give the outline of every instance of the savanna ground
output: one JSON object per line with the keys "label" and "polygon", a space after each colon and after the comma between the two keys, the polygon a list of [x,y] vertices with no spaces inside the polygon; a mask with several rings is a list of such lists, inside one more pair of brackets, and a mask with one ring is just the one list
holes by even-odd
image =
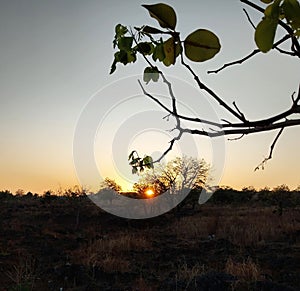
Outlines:
{"label": "savanna ground", "polygon": [[116,217],[104,212],[96,206],[86,197],[61,197],[49,195],[42,197],[27,195],[22,196],[2,195],[0,203],[0,290],[157,290],[300,290],[300,214],[299,191],[276,195],[271,192],[266,193],[242,192],[233,198],[235,192],[226,191],[213,197],[212,201],[203,205],[197,205],[193,210],[189,205],[155,218],[144,220],[129,220]]}

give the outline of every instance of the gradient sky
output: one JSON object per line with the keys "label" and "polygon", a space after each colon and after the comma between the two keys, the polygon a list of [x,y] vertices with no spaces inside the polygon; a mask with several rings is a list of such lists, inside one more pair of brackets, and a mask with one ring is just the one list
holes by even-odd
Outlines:
{"label": "gradient sky", "polygon": [[[116,24],[139,26],[143,24],[156,25],[155,20],[149,18],[147,11],[140,5],[156,3],[152,1],[90,0],[0,0],[0,162],[0,189],[15,191],[19,189],[41,193],[45,190],[63,188],[86,182],[77,177],[73,157],[73,139],[77,122],[87,103],[97,91],[103,105],[114,106],[112,99],[105,95],[105,88],[119,88],[118,95],[125,97],[142,94],[135,78],[131,78],[125,87],[120,80],[126,76],[141,75],[145,65],[141,59],[137,64],[125,67],[119,65],[116,73],[110,76],[109,72],[113,57],[112,41]],[[178,19],[177,28],[183,36],[198,28],[209,28],[219,36],[223,49],[214,59],[202,64],[192,64],[204,82],[212,88],[229,103],[235,101],[249,119],[267,117],[290,107],[292,93],[298,89],[300,65],[297,59],[280,55],[276,52],[257,56],[243,65],[232,67],[216,75],[207,75],[205,71],[219,67],[224,63],[243,57],[255,48],[253,31],[242,10],[243,6],[238,0],[222,1],[167,1],[175,9]],[[288,129],[284,131],[274,151],[274,157],[263,171],[252,171],[268,154],[276,132],[248,136],[238,141],[226,142],[226,163],[220,184],[239,188],[252,185],[257,188],[286,184],[293,188],[300,184],[300,127]],[[126,156],[130,147],[139,147],[151,152],[162,151],[168,139],[164,130],[160,132],[160,138],[141,135],[141,128],[124,142],[119,138],[109,137],[110,127],[118,131],[132,117],[142,121],[143,105],[149,110],[153,109],[160,119],[156,106],[147,100],[118,107],[118,115],[105,111],[107,124],[99,130],[94,142],[101,147],[103,140],[112,140],[112,147],[107,143],[100,153],[95,151],[96,163],[103,178],[107,175],[122,183],[117,171],[131,171],[126,162]],[[192,79],[182,68],[167,68],[166,73],[194,85]],[[118,152],[125,153],[124,162],[115,169],[109,158],[109,150],[115,150],[116,143]],[[247,8],[253,20],[257,22],[261,16]],[[215,110],[222,117],[228,117],[222,110]],[[138,111],[142,116],[131,114]],[[99,107],[99,115],[104,113]],[[192,108],[196,103],[187,105]],[[131,93],[126,92],[127,85]],[[178,87],[178,93],[183,94]],[[129,115],[128,108],[132,111]]]}

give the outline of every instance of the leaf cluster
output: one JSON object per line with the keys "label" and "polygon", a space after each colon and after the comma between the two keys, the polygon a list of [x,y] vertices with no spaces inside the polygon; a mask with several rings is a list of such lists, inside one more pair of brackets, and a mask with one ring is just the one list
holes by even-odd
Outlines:
{"label": "leaf cluster", "polygon": [[[157,20],[162,29],[146,25],[134,28],[134,32],[119,23],[115,29],[115,37],[113,41],[113,47],[120,49],[115,53],[113,63],[111,67],[111,75],[116,69],[117,62],[125,65],[136,61],[138,52],[145,58],[151,55],[154,62],[160,62],[167,66],[174,65],[177,58],[184,53],[189,60],[197,62],[203,62],[212,58],[220,51],[221,46],[218,37],[211,31],[204,29],[198,29],[187,36],[182,42],[180,38],[180,33],[175,30],[177,22],[177,17],[173,8],[166,4],[161,3],[152,5],[142,5],[149,13],[151,17]],[[144,69],[144,80],[147,84],[151,81],[157,82],[159,78],[159,70],[148,61],[150,66]],[[147,37],[148,41],[142,40]]]}
{"label": "leaf cluster", "polygon": [[128,158],[129,164],[132,168],[132,174],[136,174],[137,173],[142,172],[146,169],[152,169],[154,168],[153,161],[152,157],[147,155],[144,156],[144,158],[140,158],[137,152],[135,150],[131,152]]}
{"label": "leaf cluster", "polygon": [[256,28],[255,35],[255,41],[259,49],[263,52],[267,52],[272,49],[274,42],[276,31],[280,20],[285,20],[286,24],[290,27],[293,34],[297,39],[300,35],[300,3],[296,0],[262,0],[260,1],[266,4],[269,4],[265,9],[263,18]]}

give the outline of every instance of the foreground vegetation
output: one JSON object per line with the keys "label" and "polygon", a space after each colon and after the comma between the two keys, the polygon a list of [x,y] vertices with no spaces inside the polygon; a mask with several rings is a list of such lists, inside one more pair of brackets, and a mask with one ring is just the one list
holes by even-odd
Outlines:
{"label": "foreground vegetation", "polygon": [[272,190],[266,189],[258,191],[249,187],[239,191],[228,188],[219,189],[207,204],[192,206],[191,199],[184,205],[162,216],[146,220],[128,220],[119,218],[104,212],[96,206],[80,191],[67,191],[60,196],[48,191],[42,196],[30,194],[24,195],[12,195],[9,191],[0,192],[0,282],[1,290],[300,290],[300,194],[299,190],[289,191],[285,185]]}

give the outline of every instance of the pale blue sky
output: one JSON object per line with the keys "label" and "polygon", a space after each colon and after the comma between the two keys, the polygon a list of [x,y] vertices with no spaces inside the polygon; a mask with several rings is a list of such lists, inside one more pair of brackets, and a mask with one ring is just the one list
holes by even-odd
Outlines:
{"label": "pale blue sky", "polygon": [[[153,1],[131,1],[112,0],[106,1],[84,0],[0,0],[0,162],[0,189],[8,189],[14,191],[19,188],[38,192],[79,183],[73,161],[73,136],[78,118],[91,96],[109,84],[129,75],[141,74],[145,65],[142,60],[135,65],[124,67],[119,65],[116,73],[110,77],[109,72],[113,57],[112,41],[115,25],[119,23],[135,26],[145,24],[156,25],[155,20],[149,18],[147,12],[140,4],[153,4]],[[206,71],[220,66],[224,63],[244,56],[254,48],[253,31],[242,10],[243,6],[238,0],[222,1],[177,1],[166,2],[176,9],[178,20],[177,28],[183,36],[198,28],[207,28],[213,30],[220,38],[222,49],[215,59],[203,64],[193,64],[193,68],[197,71],[202,79],[229,103],[236,101],[249,119],[264,117],[290,107],[290,95],[297,89],[299,82],[299,60],[273,53],[258,56],[241,66],[233,67],[217,75],[207,75]],[[300,151],[300,127],[284,131],[274,153],[274,159],[269,162],[265,171],[253,172],[254,167],[267,155],[276,132],[246,137],[242,140],[227,143],[226,154],[226,165],[221,183],[238,187],[253,185],[258,188],[267,185],[272,187],[284,183],[288,184],[292,188],[300,184]],[[192,79],[183,69],[173,67],[164,72],[194,84]],[[252,9],[247,8],[254,22],[261,18]],[[128,85],[139,94],[141,93],[136,81]],[[112,102],[103,97],[103,104]],[[218,113],[224,112],[217,109]]]}

